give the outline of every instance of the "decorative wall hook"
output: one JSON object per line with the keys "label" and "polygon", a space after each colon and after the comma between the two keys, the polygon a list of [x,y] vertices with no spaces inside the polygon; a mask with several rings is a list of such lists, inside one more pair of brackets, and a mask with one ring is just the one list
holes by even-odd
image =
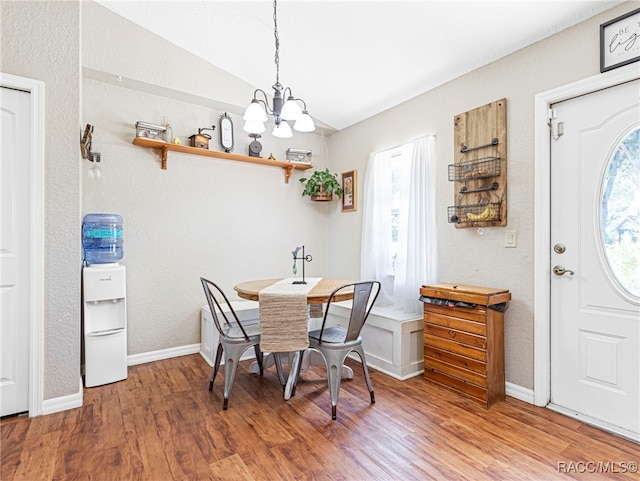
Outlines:
{"label": "decorative wall hook", "polygon": [[87,159],[93,162],[100,162],[100,158],[101,154],[98,152],[92,152],[91,148],[92,142],[92,135],[95,127],[90,124],[87,124],[83,134],[81,134],[81,138],[80,142],[81,146],[81,152],[83,159]]}

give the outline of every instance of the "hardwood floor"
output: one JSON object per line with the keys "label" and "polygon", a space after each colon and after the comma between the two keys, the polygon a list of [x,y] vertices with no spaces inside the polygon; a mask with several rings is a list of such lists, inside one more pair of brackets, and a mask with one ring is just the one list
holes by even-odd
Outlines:
{"label": "hardwood floor", "polygon": [[1,480],[250,480],[451,480],[549,480],[586,479],[639,480],[638,473],[632,472],[640,458],[640,446],[553,412],[510,398],[488,410],[428,383],[420,376],[401,382],[379,372],[371,371],[377,404],[371,405],[359,364],[350,361],[356,378],[342,383],[337,421],[331,422],[329,397],[323,368],[317,366],[303,373],[294,398],[285,402],[273,368],[266,371],[263,378],[247,372],[249,362],[241,363],[227,411],[222,411],[222,376],[217,379],[212,393],[207,390],[210,368],[198,354],[130,367],[128,380],[84,390],[84,407],[36,418],[8,418],[0,421]]}

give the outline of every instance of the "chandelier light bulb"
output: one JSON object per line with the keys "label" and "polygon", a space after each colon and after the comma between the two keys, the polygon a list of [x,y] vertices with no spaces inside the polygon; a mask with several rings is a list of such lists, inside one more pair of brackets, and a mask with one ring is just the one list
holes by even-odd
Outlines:
{"label": "chandelier light bulb", "polygon": [[298,120],[303,114],[303,112],[296,100],[291,96],[290,96],[284,105],[281,114],[281,118],[285,120]]}
{"label": "chandelier light bulb", "polygon": [[276,124],[273,130],[272,135],[279,138],[292,138],[293,134],[290,127],[287,122],[283,120],[280,124]]}
{"label": "chandelier light bulb", "polygon": [[268,119],[265,110],[255,97],[245,111],[243,118],[245,121],[252,122],[266,122]]}
{"label": "chandelier light bulb", "polygon": [[266,129],[264,123],[262,122],[258,122],[248,121],[243,125],[243,130],[248,133],[255,133],[259,134],[264,133]]}
{"label": "chandelier light bulb", "polygon": [[311,117],[305,109],[302,114],[298,119],[294,125],[294,130],[301,132],[313,132],[315,129],[315,125]]}

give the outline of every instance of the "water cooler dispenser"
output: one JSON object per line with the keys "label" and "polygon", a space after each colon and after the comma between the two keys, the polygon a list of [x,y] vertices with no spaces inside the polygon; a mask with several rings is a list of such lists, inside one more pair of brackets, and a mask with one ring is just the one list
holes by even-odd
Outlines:
{"label": "water cooler dispenser", "polygon": [[127,322],[126,299],[126,268],[114,261],[122,259],[122,220],[120,216],[109,214],[88,214],[83,221],[83,242],[85,266],[82,270],[83,282],[83,303],[84,359],[85,387],[93,387],[127,379]]}

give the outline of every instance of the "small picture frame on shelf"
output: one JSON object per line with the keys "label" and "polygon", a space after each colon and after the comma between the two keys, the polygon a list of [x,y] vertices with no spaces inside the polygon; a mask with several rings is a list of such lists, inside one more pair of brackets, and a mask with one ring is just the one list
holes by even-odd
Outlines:
{"label": "small picture frame on shelf", "polygon": [[639,8],[611,20],[600,25],[600,72],[602,73],[640,60],[640,41],[637,40],[640,36],[640,8]]}
{"label": "small picture frame on shelf", "polygon": [[342,212],[352,212],[357,210],[357,169],[341,173],[342,179],[342,187],[343,191],[342,196]]}

